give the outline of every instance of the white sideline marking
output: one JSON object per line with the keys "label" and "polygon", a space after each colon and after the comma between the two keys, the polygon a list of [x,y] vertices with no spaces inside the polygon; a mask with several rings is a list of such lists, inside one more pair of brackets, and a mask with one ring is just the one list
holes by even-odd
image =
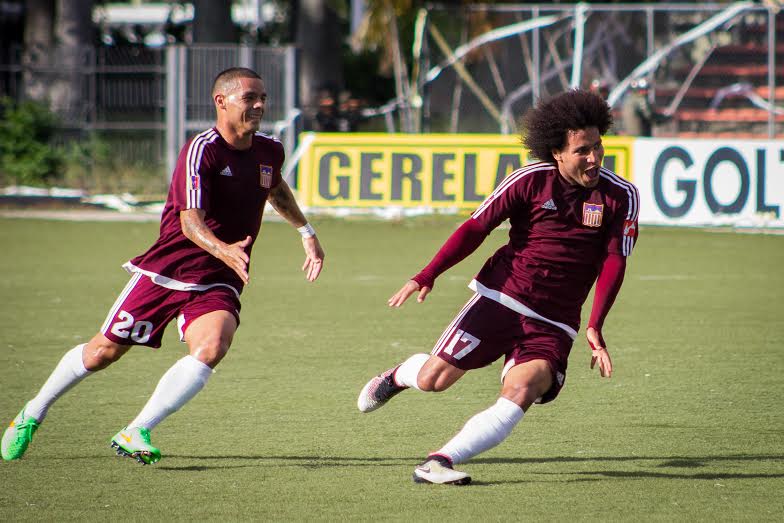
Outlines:
{"label": "white sideline marking", "polygon": [[7,218],[43,219],[65,221],[75,221],[79,222],[88,221],[123,222],[160,222],[160,215],[156,214],[132,213],[123,213],[111,211],[85,210],[0,210],[0,217]]}
{"label": "white sideline marking", "polygon": [[671,275],[644,275],[636,276],[636,279],[646,281],[654,281],[675,280],[679,281],[688,280],[693,280],[698,279],[694,276],[688,275],[682,275],[675,274]]}

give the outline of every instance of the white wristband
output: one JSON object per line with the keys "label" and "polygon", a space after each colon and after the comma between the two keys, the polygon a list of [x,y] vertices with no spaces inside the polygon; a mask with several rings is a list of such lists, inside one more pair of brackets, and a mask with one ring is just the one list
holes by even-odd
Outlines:
{"label": "white wristband", "polygon": [[308,238],[312,237],[316,235],[316,233],[313,227],[308,223],[307,222],[304,226],[297,228],[297,230],[301,235],[304,238]]}

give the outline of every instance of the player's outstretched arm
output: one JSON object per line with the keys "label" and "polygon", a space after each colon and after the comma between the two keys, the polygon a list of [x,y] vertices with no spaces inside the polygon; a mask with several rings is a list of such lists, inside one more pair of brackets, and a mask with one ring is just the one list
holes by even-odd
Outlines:
{"label": "player's outstretched arm", "polygon": [[590,368],[593,369],[598,362],[601,377],[606,377],[610,378],[612,374],[612,362],[601,333],[593,327],[588,327],[586,331],[586,336],[592,351]]}
{"label": "player's outstretched arm", "polygon": [[[307,220],[299,207],[289,186],[284,180],[269,192],[269,202],[277,212],[293,226],[299,229],[307,225]],[[318,277],[323,266],[325,254],[315,233],[311,227],[312,235],[303,236],[302,242],[306,257],[302,269],[308,281],[315,281]]]}
{"label": "player's outstretched arm", "polygon": [[402,288],[393,295],[388,301],[388,306],[398,308],[415,292],[420,291],[417,300],[419,303],[423,302],[432,288],[425,286],[420,287],[420,286],[415,280],[409,280],[404,284]]}
{"label": "player's outstretched arm", "polygon": [[[470,255],[479,247],[489,232],[476,220],[469,218],[449,237],[426,267],[410,280],[418,286],[415,290],[423,290],[424,294],[420,293],[418,301],[422,302],[427,293],[431,291],[438,276]],[[403,301],[409,296],[406,295]],[[400,292],[394,296],[399,296]],[[401,291],[405,290],[405,286]]]}
{"label": "player's outstretched arm", "polygon": [[626,258],[618,254],[608,254],[603,263],[596,284],[594,300],[586,334],[592,353],[591,366],[592,370],[598,361],[601,377],[610,377],[612,372],[612,364],[601,330],[605,320],[617,296],[623,282],[626,265]]}
{"label": "player's outstretched arm", "polygon": [[222,261],[233,270],[246,285],[249,281],[248,269],[249,257],[245,249],[251,242],[251,237],[247,236],[244,240],[231,244],[227,244],[218,239],[206,224],[204,218],[206,213],[203,209],[186,209],[180,212],[180,221],[183,233],[186,237],[203,249]]}
{"label": "player's outstretched arm", "polygon": [[432,290],[436,278],[449,268],[458,263],[477,249],[488,233],[480,223],[472,219],[468,219],[452,234],[427,266],[410,280],[388,300],[389,307],[400,307],[413,293],[420,291],[416,301],[421,303]]}

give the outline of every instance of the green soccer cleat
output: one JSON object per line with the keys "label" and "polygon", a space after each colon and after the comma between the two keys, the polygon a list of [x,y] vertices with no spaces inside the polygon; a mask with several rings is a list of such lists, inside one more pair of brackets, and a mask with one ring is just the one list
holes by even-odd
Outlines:
{"label": "green soccer cleat", "polygon": [[33,418],[25,415],[25,406],[13,420],[3,434],[1,448],[2,458],[9,461],[21,458],[24,454],[32,440],[34,434],[39,427],[39,423]]}
{"label": "green soccer cleat", "polygon": [[152,464],[158,462],[161,458],[161,453],[159,449],[151,445],[149,430],[145,428],[135,427],[133,428],[124,428],[113,437],[110,444],[111,447],[116,449],[118,455],[132,458],[144,465]]}

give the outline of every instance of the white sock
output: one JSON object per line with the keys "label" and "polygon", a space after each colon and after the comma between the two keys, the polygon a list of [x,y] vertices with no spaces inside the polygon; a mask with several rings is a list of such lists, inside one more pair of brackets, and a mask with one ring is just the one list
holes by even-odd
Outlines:
{"label": "white sock", "polygon": [[461,431],[439,450],[433,453],[448,456],[455,464],[464,462],[472,457],[497,445],[506,439],[516,425],[524,417],[524,411],[515,403],[501,396],[496,403],[488,409],[477,414],[467,421]]}
{"label": "white sock", "polygon": [[418,373],[430,356],[426,354],[421,353],[413,355],[400,365],[395,374],[395,382],[400,386],[409,387],[421,390],[417,382]]}
{"label": "white sock", "polygon": [[31,416],[40,423],[44,420],[51,405],[60,397],[92,372],[86,369],[82,360],[82,354],[85,344],[77,346],[70,350],[63,356],[38,393],[26,406],[25,413]]}
{"label": "white sock", "polygon": [[213,372],[210,367],[192,356],[188,355],[177,361],[161,378],[154,392],[138,416],[129,424],[128,428],[136,427],[145,428],[151,430],[167,417],[178,410],[197,394],[204,386]]}

